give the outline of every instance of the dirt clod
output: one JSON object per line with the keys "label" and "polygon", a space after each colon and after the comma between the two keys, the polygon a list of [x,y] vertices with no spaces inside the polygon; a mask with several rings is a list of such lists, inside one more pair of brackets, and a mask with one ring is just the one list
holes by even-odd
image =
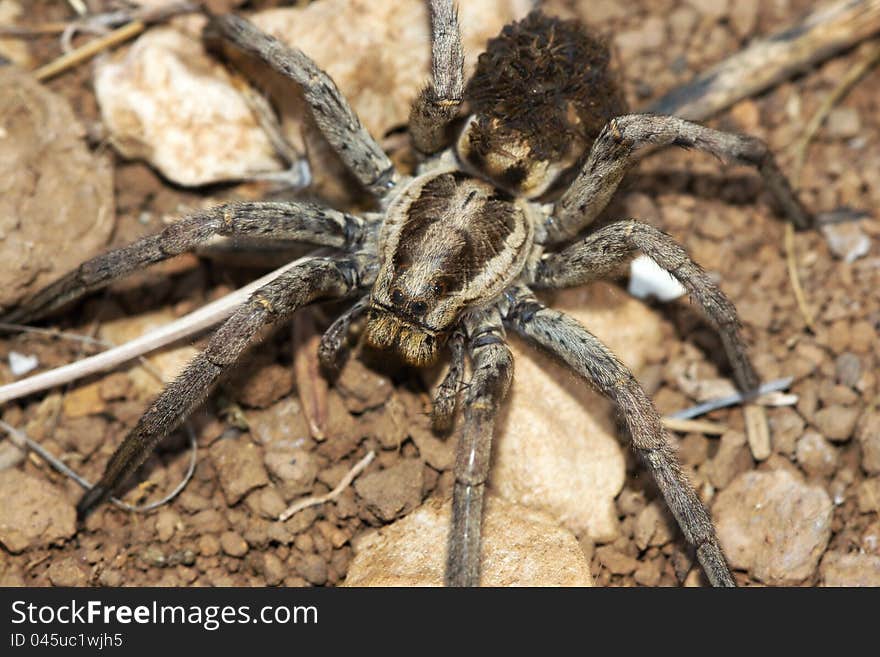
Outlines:
{"label": "dirt clod", "polygon": [[0,506],[0,543],[10,552],[17,553],[29,548],[46,547],[60,543],[73,536],[76,530],[76,514],[73,504],[68,501],[63,493],[43,480],[14,469],[0,471],[0,500],[4,501]]}
{"label": "dirt clod", "polygon": [[220,484],[229,503],[234,504],[250,491],[270,483],[264,466],[261,451],[252,441],[248,435],[242,435],[236,438],[221,439],[211,447],[210,454],[219,477]]}
{"label": "dirt clod", "polygon": [[420,460],[406,459],[388,469],[362,476],[355,483],[355,490],[364,500],[368,508],[384,521],[391,521],[413,509],[421,502],[423,466]]}

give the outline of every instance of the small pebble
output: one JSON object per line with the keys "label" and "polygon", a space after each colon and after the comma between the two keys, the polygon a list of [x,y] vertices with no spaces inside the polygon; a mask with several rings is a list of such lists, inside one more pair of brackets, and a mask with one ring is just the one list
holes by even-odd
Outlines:
{"label": "small pebble", "polygon": [[235,532],[228,531],[221,534],[220,539],[220,547],[225,554],[235,557],[242,557],[248,552],[248,544],[241,535]]}

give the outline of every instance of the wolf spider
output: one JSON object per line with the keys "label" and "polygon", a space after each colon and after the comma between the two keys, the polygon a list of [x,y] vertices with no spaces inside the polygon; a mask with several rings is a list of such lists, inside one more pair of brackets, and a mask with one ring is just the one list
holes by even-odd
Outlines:
{"label": "wolf spider", "polygon": [[[734,306],[680,245],[658,229],[633,219],[612,223],[580,236],[606,206],[640,147],[673,145],[696,149],[756,167],[786,214],[799,226],[810,220],[762,140],[714,130],[670,116],[627,114],[609,67],[608,49],[576,22],[550,18],[538,10],[504,28],[479,58],[474,77],[465,85],[457,12],[451,0],[431,0],[432,78],[412,106],[409,131],[423,162],[415,178],[399,173],[329,78],[302,51],[284,46],[235,15],[213,17],[208,28],[237,50],[258,58],[299,85],[324,136],[376,203],[377,211],[358,216],[302,201],[231,203],[189,215],[157,234],[89,260],[6,315],[5,321],[31,320],[139,268],[193,249],[215,235],[279,238],[335,249],[336,255],[308,259],[258,290],[213,334],[207,346],[155,400],[110,459],[102,478],[77,504],[80,517],[108,498],[143,461],[165,434],[177,427],[267,326],[281,322],[306,304],[349,297],[356,302],[332,324],[320,343],[319,360],[331,370],[341,366],[352,322],[365,319],[364,340],[372,347],[396,352],[408,365],[427,366],[448,348],[452,365],[435,395],[432,418],[437,429],[451,428],[462,389],[463,422],[457,444],[452,512],[445,580],[450,586],[479,585],[481,521],[494,421],[512,379],[513,360],[504,335],[508,328],[553,354],[616,403],[636,452],[649,469],[713,586],[735,586],[708,513],[684,475],[654,405],[625,366],[579,322],[540,303],[532,290],[577,286],[611,274],[640,251],[680,281],[720,335],[739,387],[750,392],[760,384],[742,339]],[[455,136],[456,120],[464,103],[470,112]],[[469,385],[463,385],[466,358],[472,363]]]}

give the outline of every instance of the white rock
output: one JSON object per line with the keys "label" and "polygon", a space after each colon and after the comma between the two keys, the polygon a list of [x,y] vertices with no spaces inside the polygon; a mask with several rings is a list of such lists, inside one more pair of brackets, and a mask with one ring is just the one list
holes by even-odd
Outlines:
{"label": "white rock", "polygon": [[121,60],[100,62],[95,69],[95,89],[104,122],[111,133],[112,142],[125,157],[146,159],[169,179],[183,185],[197,185],[224,180],[242,178],[258,172],[275,171],[281,168],[267,136],[258,126],[247,104],[234,87],[223,67],[206,56],[200,42],[191,35],[167,27],[152,29],[140,37]]}
{"label": "white rock", "polygon": [[[611,404],[563,365],[510,334],[510,342],[515,360],[514,383],[496,432],[491,480],[492,489],[506,498],[527,506],[548,512],[579,536],[585,533],[595,541],[606,541],[616,537],[617,525],[614,499],[622,488],[625,471],[623,450],[618,440]],[[600,283],[589,287],[563,291],[551,303],[552,307],[570,313],[607,344],[629,367],[637,369],[644,364],[644,350],[661,341],[660,318],[642,303],[610,284]]]}
{"label": "white rock", "polygon": [[870,238],[866,235],[857,222],[844,222],[846,223],[822,225],[821,230],[827,241],[829,248],[835,256],[849,263],[853,262],[867,254],[870,250],[871,244]]}
{"label": "white rock", "polygon": [[768,472],[749,471],[740,475],[717,496],[712,512],[722,546],[733,568],[748,570],[753,577],[768,584],[774,585],[799,582],[812,575],[829,540],[831,531],[832,503],[823,487],[806,485],[785,469]]}
{"label": "white rock", "polygon": [[[121,59],[105,60],[96,65],[95,87],[104,120],[112,135],[114,143],[125,156],[146,159],[171,180],[188,186],[240,178],[255,172],[279,171],[281,166],[267,140],[222,67],[204,53],[199,36],[201,21],[176,21],[176,28],[154,28],[139,38]],[[380,140],[391,128],[406,124],[411,102],[427,81],[430,59],[428,20],[423,0],[407,0],[391,3],[362,0],[324,0],[299,8],[270,9],[248,16],[260,28],[310,55],[334,80],[370,132]],[[498,33],[502,25],[527,13],[531,4],[528,0],[474,0],[458,5],[468,75],[488,38]],[[267,79],[259,84],[268,88],[282,114],[284,132],[294,145],[303,148],[304,106],[292,82],[276,89],[279,81]],[[315,172],[323,170],[320,151],[306,134]]]}
{"label": "white rock", "polygon": [[686,293],[686,289],[667,271],[659,267],[654,260],[644,255],[639,255],[630,263],[630,275],[628,289],[629,293],[638,298],[645,299],[653,296],[662,302],[667,302],[678,298]]}
{"label": "white rock", "polygon": [[16,351],[10,351],[8,358],[11,373],[16,377],[21,376],[37,368],[39,364],[39,358],[35,355],[30,355],[22,354]]}
{"label": "white rock", "polygon": [[[487,502],[482,538],[482,586],[592,586],[589,565],[579,544],[570,532],[545,514],[490,496]],[[451,511],[451,503],[431,499],[401,520],[362,537],[355,543],[355,552],[344,586],[442,586]]]}

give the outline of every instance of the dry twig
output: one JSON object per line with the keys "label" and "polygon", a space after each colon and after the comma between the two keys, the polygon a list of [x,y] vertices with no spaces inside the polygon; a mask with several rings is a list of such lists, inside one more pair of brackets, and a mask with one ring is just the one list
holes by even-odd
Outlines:
{"label": "dry twig", "polygon": [[375,457],[375,451],[369,451],[367,455],[352,467],[352,468],[332,491],[324,495],[318,496],[310,496],[302,499],[296,502],[287,509],[279,516],[278,520],[284,522],[296,513],[306,508],[313,506],[322,504],[333,500],[341,494],[352,482],[372,461]]}

